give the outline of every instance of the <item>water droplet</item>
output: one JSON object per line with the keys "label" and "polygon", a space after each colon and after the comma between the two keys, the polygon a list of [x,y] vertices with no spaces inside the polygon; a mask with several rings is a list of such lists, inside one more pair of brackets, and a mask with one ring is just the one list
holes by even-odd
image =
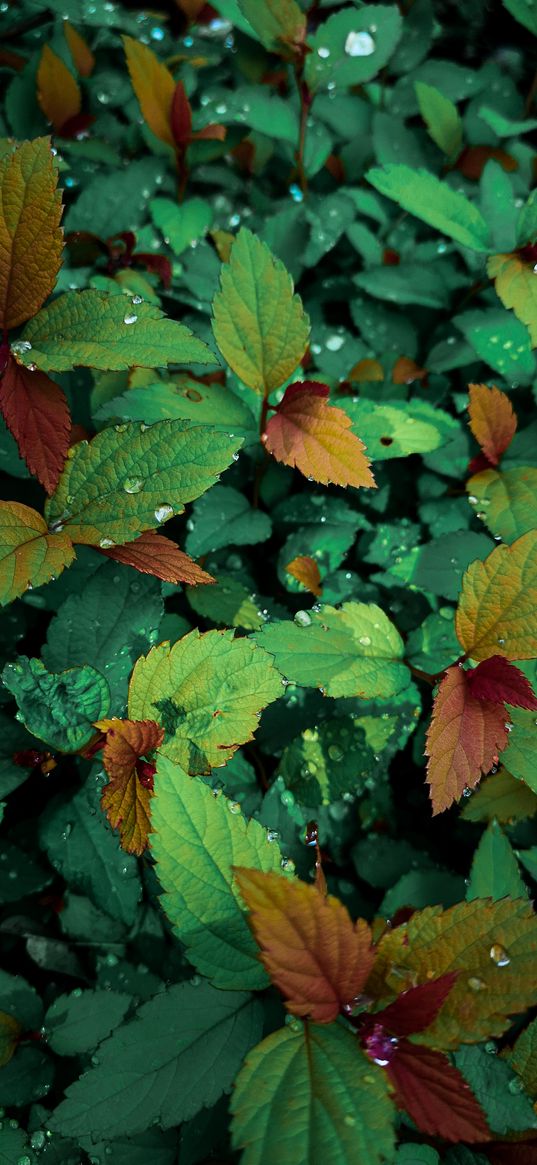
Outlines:
{"label": "water droplet", "polygon": [[510,964],[510,956],[504,947],[498,943],[493,943],[489,952],[491,960],[499,967],[503,967]]}
{"label": "water droplet", "polygon": [[131,494],[136,494],[140,492],[143,488],[144,484],[143,480],[138,478],[126,478],[123,483],[123,488],[126,493]]}
{"label": "water droplet", "polygon": [[339,351],[344,344],[345,340],[344,336],[334,334],[328,337],[326,341],[326,348],[330,351],[335,352]]}
{"label": "water droplet", "polygon": [[362,646],[366,647],[371,645],[371,639],[368,635],[364,635],[359,637],[358,641]]}
{"label": "water droplet", "polygon": [[113,540],[109,538],[104,537],[99,540],[99,546],[103,549],[109,548],[117,544]]}
{"label": "water droplet", "polygon": [[344,1118],[344,1124],[349,1127],[354,1127],[356,1123],[356,1118],[350,1114],[345,1114]]}
{"label": "water droplet", "polygon": [[303,628],[309,626],[312,622],[311,616],[308,612],[303,610],[300,610],[295,613],[294,618],[294,623],[298,626]]}
{"label": "water droplet", "polygon": [[357,32],[355,31],[350,31],[346,39],[344,49],[346,54],[352,57],[363,57],[368,56],[375,52],[375,41],[368,31],[363,31]]}
{"label": "water droplet", "polygon": [[133,313],[126,313],[124,317],[124,321],[123,322],[127,325],[131,325],[135,323],[138,318],[137,314]]}
{"label": "water droplet", "polygon": [[228,810],[234,815],[238,815],[241,811],[241,807],[239,801],[228,801]]}
{"label": "water droplet", "polygon": [[330,49],[324,46],[320,46],[317,50],[318,56],[322,59],[328,59],[330,56]]}
{"label": "water droplet", "polygon": [[328,747],[328,755],[332,760],[337,761],[341,760],[343,757],[343,752],[339,746],[335,744],[333,744]]}
{"label": "water droplet", "polygon": [[293,201],[297,203],[302,202],[304,197],[303,192],[300,187],[296,184],[292,184],[289,188],[289,192]]}
{"label": "water droplet", "polygon": [[280,836],[279,832],[273,829],[267,829],[266,834],[266,840],[269,842],[273,842],[278,841]]}
{"label": "water droplet", "polygon": [[172,506],[168,504],[163,504],[155,509],[154,514],[156,520],[159,524],[164,522],[168,520],[172,516],[174,511]]}
{"label": "water droplet", "polygon": [[522,1092],[524,1088],[523,1082],[518,1077],[514,1077],[509,1081],[508,1086],[509,1091],[513,1094],[516,1094]]}
{"label": "water droplet", "polygon": [[505,638],[502,637],[498,637],[497,641],[500,646],[506,645],[505,644]]}
{"label": "water droplet", "polygon": [[115,424],[114,429],[116,433],[122,433],[126,431],[128,427],[127,423],[126,423]]}
{"label": "water droplet", "polygon": [[470,989],[474,992],[478,992],[482,990],[486,989],[486,985],[484,981],[476,977],[470,977],[468,980],[468,985]]}
{"label": "water droplet", "polygon": [[21,355],[32,350],[32,344],[27,341],[20,340],[15,342],[11,344],[11,351],[16,355]]}
{"label": "water droplet", "polygon": [[139,295],[134,295],[131,301],[133,305],[138,305],[142,303],[143,301],[143,297]]}
{"label": "water droplet", "polygon": [[295,863],[289,858],[282,858],[280,865],[281,869],[285,872],[289,873],[293,873],[295,870]]}
{"label": "water droplet", "polygon": [[41,1130],[37,1130],[31,1134],[30,1142],[31,1148],[38,1151],[44,1146],[46,1142],[46,1138],[45,1133]]}

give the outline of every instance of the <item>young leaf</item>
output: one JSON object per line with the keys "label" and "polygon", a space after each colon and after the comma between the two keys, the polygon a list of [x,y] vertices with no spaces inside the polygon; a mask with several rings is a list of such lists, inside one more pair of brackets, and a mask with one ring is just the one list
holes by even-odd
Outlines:
{"label": "young leaf", "polygon": [[175,87],[174,78],[166,66],[160,61],[149,47],[129,36],[122,36],[129,73],[134,91],[138,100],[143,118],[154,135],[168,145],[175,149],[175,143],[171,127],[171,110]]}
{"label": "young leaf", "polygon": [[266,624],[257,635],[256,640],[273,655],[279,671],[289,680],[307,687],[316,687],[330,697],[357,696],[364,698],[388,698],[404,690],[410,682],[410,673],[402,661],[404,649],[400,635],[381,608],[373,604],[348,602],[339,609],[326,605],[319,611],[298,612],[293,621]]}
{"label": "young leaf", "polygon": [[262,989],[267,985],[267,977],[259,959],[259,952],[249,929],[232,868],[239,863],[263,871],[280,870],[281,853],[277,842],[268,839],[266,830],[255,820],[246,821],[237,804],[215,794],[211,788],[199,780],[190,778],[179,768],[159,755],[152,810],[151,850],[156,861],[156,871],[164,892],[163,905],[177,936],[186,947],[190,962],[219,988]]}
{"label": "young leaf", "polygon": [[462,123],[456,105],[438,89],[420,81],[415,83],[416,94],[421,114],[427,126],[430,136],[438,147],[450,159],[455,159],[460,152],[462,145]]}
{"label": "young leaf", "polygon": [[319,568],[316,560],[308,556],[301,555],[296,557],[286,565],[285,570],[304,586],[308,591],[318,597],[322,595],[322,588]]}
{"label": "young leaf", "polygon": [[517,318],[528,327],[533,347],[537,347],[537,290],[533,260],[527,262],[520,253],[494,255],[488,260],[487,271],[489,275],[495,282],[495,289],[504,306],[513,310]]}
{"label": "young leaf", "polygon": [[366,1023],[372,1030],[379,1022],[382,1028],[398,1037],[403,1037],[422,1032],[432,1024],[446,1000],[457,978],[457,972],[450,972],[438,978],[404,991],[387,1007],[367,1017]]}
{"label": "young leaf", "polygon": [[152,721],[139,722],[114,718],[97,721],[94,726],[107,735],[103,751],[103,764],[110,781],[103,789],[101,804],[113,829],[120,829],[121,845],[127,852],[141,855],[146,847],[150,828],[150,801],[153,789],[153,775],[150,764],[142,767],[138,764],[140,758],[149,758],[162,744],[165,731]]}
{"label": "young leaf", "polygon": [[484,660],[474,669],[465,673],[471,694],[474,698],[500,704],[504,703],[537,711],[537,698],[534,694],[530,682],[521,670],[509,662],[502,656],[496,655]]}
{"label": "young leaf", "polygon": [[364,455],[364,444],[350,431],[351,421],[342,409],[336,408],[328,403],[329,389],[323,384],[308,381],[295,383],[288,387],[282,401],[268,423],[262,438],[266,448],[277,460],[298,469],[308,478],[326,484],[374,487],[375,483],[368,460]]}
{"label": "young leaf", "polygon": [[68,534],[49,532],[46,522],[36,511],[20,503],[1,501],[0,506],[0,563],[2,568],[0,588],[0,604],[5,605],[24,593],[29,586],[36,587],[48,582],[73,562],[76,554]]}
{"label": "young leaf", "polygon": [[475,1043],[503,1033],[511,1024],[511,1016],[523,1011],[537,1000],[537,987],[533,970],[537,944],[537,921],[531,905],[526,898],[519,900],[505,898],[497,902],[476,899],[444,911],[438,905],[415,912],[408,922],[383,933],[377,948],[377,960],[365,990],[376,998],[385,997],[427,980],[433,967],[435,978],[455,969],[459,974],[441,1010],[431,1026],[420,1035],[420,1043],[438,1049],[451,1050],[462,1042]]}
{"label": "young leaf", "polygon": [[285,49],[291,55],[293,48],[298,48],[304,40],[306,32],[306,17],[295,0],[239,0],[240,8],[248,22],[265,48],[269,51],[285,55]]}
{"label": "young leaf", "polygon": [[483,774],[491,769],[497,756],[507,746],[506,712],[503,705],[476,698],[472,693],[467,672],[456,666],[448,669],[440,685],[434,701],[433,714],[426,741],[426,753],[428,757],[427,777],[434,815],[441,812],[462,796],[465,788],[473,788]]}
{"label": "young leaf", "polygon": [[10,356],[5,370],[0,379],[0,408],[9,429],[16,441],[21,456],[49,494],[53,492],[60,476],[69,446],[71,427],[71,421],[68,404],[64,392],[46,374],[26,369]]}
{"label": "young leaf", "polygon": [[534,528],[537,499],[537,468],[518,466],[500,473],[490,468],[471,477],[466,484],[470,502],[495,537],[510,543]]}
{"label": "young leaf", "polygon": [[0,327],[8,330],[18,326],[35,314],[54,287],[61,262],[62,246],[62,233],[59,226],[62,210],[60,193],[57,189],[57,170],[51,150],[50,139],[43,137],[22,143],[15,151],[6,153],[0,163]]}
{"label": "young leaf", "polygon": [[78,74],[83,77],[89,77],[93,71],[95,64],[95,57],[89,46],[84,38],[70,22],[69,20],[63,20],[63,32],[75,67]]}
{"label": "young leaf", "polygon": [[474,1143],[491,1139],[483,1111],[460,1072],[439,1052],[403,1039],[398,1045],[389,1066],[388,1073],[395,1090],[395,1099],[398,1106],[404,1109],[420,1130],[427,1135],[439,1136],[449,1141]]}
{"label": "young leaf", "polygon": [[366,175],[369,182],[382,194],[396,201],[401,207],[464,246],[479,252],[490,252],[490,241],[488,227],[479,210],[463,195],[428,171],[394,163],[378,169],[369,170]]}
{"label": "young leaf", "polygon": [[180,983],[160,992],[140,1008],[135,1018],[117,1029],[99,1048],[99,1063],[67,1088],[65,1098],[53,1114],[49,1127],[65,1136],[112,1138],[139,1133],[158,1122],[162,1128],[169,1128],[189,1119],[205,1105],[212,1106],[223,1092],[229,1088],[244,1057],[260,1034],[262,1014],[258,1003],[245,993],[217,991],[207,984]]}
{"label": "young leaf", "polygon": [[227,363],[246,385],[266,396],[290,377],[303,357],[309,337],[309,321],[298,295],[293,294],[293,282],[282,262],[273,256],[267,245],[245,228],[241,228],[233,244],[229,263],[222,266],[220,288],[213,302],[213,330],[217,345]]}
{"label": "young leaf", "polygon": [[134,423],[104,430],[89,444],[81,443],[71,448],[55,493],[47,504],[47,518],[51,528],[66,530],[73,541],[108,549],[118,544],[134,541],[141,533],[167,521],[172,515],[182,513],[186,502],[191,501],[210,487],[218,476],[230,463],[241,441],[203,427],[194,427],[183,421],[161,421],[147,428]]}
{"label": "young leaf", "polygon": [[42,371],[67,371],[79,365],[111,371],[126,369],[135,365],[154,368],[163,367],[170,363],[190,363],[213,364],[216,360],[206,345],[198,339],[182,324],[165,318],[159,308],[152,304],[135,302],[121,294],[109,296],[106,292],[91,289],[67,292],[54,300],[27,324],[21,337],[21,346],[17,353],[21,363],[37,365]]}
{"label": "young leaf", "polygon": [[105,678],[91,666],[87,665],[72,668],[61,673],[49,673],[40,660],[19,656],[16,663],[6,665],[2,674],[4,684],[17,700],[21,719],[31,734],[44,741],[53,749],[67,753],[76,752],[85,747],[95,734],[93,722],[107,715],[110,705],[110,692]]}
{"label": "young leaf", "polygon": [[456,616],[456,628],[458,639],[467,655],[477,661],[485,660],[493,655],[501,655],[509,659],[528,659],[537,656],[537,531],[532,531],[522,536],[509,547],[503,545],[497,546],[485,560],[473,562],[463,576],[461,593]]}
{"label": "young leaf", "polygon": [[42,110],[46,118],[56,132],[60,132],[65,123],[77,117],[81,110],[81,93],[77,82],[71,71],[63,61],[48,45],[44,45],[37,72],[38,100]]}
{"label": "young leaf", "polygon": [[496,820],[493,820],[483,834],[474,855],[466,896],[468,901],[478,898],[490,898],[497,900],[507,897],[523,899],[528,896],[528,891],[520,875],[516,858],[510,843]]}
{"label": "young leaf", "polygon": [[278,874],[234,867],[241,895],[250,912],[250,922],[256,939],[261,949],[261,958],[273,982],[284,994],[288,1011],[295,1015],[306,1016],[319,1023],[329,1023],[335,1020],[345,1005],[350,1005],[362,989],[374,962],[370,928],[361,918],[354,925],[345,906],[336,898],[322,894],[316,887],[297,880],[291,881]]}
{"label": "young leaf", "polygon": [[214,579],[168,538],[150,531],[146,531],[138,536],[135,540],[124,546],[102,549],[102,553],[114,560],[133,567],[142,573],[149,574],[168,582],[176,584],[183,583],[193,586],[214,583]]}
{"label": "young leaf", "polygon": [[247,639],[235,639],[233,631],[210,631],[203,634],[196,629],[174,644],[164,643],[139,658],[133,672],[129,688],[129,717],[136,720],[153,719],[164,726],[167,735],[160,751],[193,775],[209,772],[210,768],[224,764],[240,745],[253,738],[262,709],[282,694],[281,678],[267,652]]}
{"label": "young leaf", "polygon": [[377,1165],[393,1156],[393,1113],[383,1072],[359,1053],[354,1035],[338,1025],[317,1026],[296,1022],[270,1035],[248,1055],[236,1081],[232,1102],[234,1146],[243,1149],[242,1165],[262,1165],[277,1160],[279,1165],[313,1165],[317,1161],[336,1162],[340,1165]]}

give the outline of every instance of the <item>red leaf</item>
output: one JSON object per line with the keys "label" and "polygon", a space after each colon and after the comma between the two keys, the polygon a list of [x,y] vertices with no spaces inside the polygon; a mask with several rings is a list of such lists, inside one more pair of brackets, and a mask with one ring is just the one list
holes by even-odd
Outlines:
{"label": "red leaf", "polygon": [[139,263],[143,264],[146,270],[158,275],[163,285],[166,289],[170,287],[172,278],[172,267],[170,262],[165,256],[156,254],[141,252],[135,252],[132,258]]}
{"label": "red leaf", "polygon": [[460,155],[456,163],[456,167],[467,179],[476,180],[480,178],[487,161],[494,160],[506,171],[510,172],[518,168],[518,163],[514,157],[499,147],[483,145],[467,146]]}
{"label": "red leaf", "polygon": [[182,82],[178,81],[173,95],[170,116],[170,121],[173,138],[178,147],[185,148],[190,140],[192,132],[192,110]]}
{"label": "red leaf", "polygon": [[473,697],[480,700],[490,701],[495,704],[506,704],[531,710],[537,710],[537,699],[533,692],[531,684],[522,671],[503,657],[494,655],[483,661],[472,671],[467,672],[468,686]]}
{"label": "red leaf", "polygon": [[205,140],[224,141],[227,134],[227,127],[219,123],[215,123],[207,126],[200,130],[190,135],[190,141]]}
{"label": "red leaf", "polygon": [[462,1141],[470,1143],[489,1140],[490,1134],[481,1108],[461,1074],[449,1061],[445,1055],[421,1045],[415,1045],[403,1038],[399,1043],[393,1056],[386,1069],[395,1091],[396,1103],[409,1115],[421,1132],[455,1142]]}
{"label": "red leaf", "polygon": [[214,579],[191,559],[189,555],[183,552],[168,538],[152,531],[146,531],[133,541],[125,545],[117,546],[104,550],[99,548],[103,554],[123,564],[132,566],[142,573],[150,574],[170,583],[186,583],[193,586],[201,584],[213,583]]}
{"label": "red leaf", "polygon": [[517,419],[508,396],[495,387],[490,388],[481,384],[469,384],[469,426],[489,464],[494,466],[498,464],[502,455],[510,445],[517,428]]}
{"label": "red leaf", "polygon": [[371,1022],[379,1023],[390,1032],[401,1037],[423,1031],[432,1024],[450,992],[457,978],[457,972],[449,972],[432,981],[417,986],[401,993],[394,1002],[380,1012],[368,1017]]}
{"label": "red leaf", "polygon": [[324,484],[330,484],[375,487],[374,479],[364,452],[364,445],[350,430],[351,421],[344,411],[328,403],[329,389],[322,382],[306,381],[290,385],[274,414],[269,421],[262,439],[267,449],[278,461],[297,468],[306,476]]}
{"label": "red leaf", "polygon": [[426,752],[429,759],[427,780],[429,784],[434,814],[441,812],[461,796],[466,787],[473,788],[482,775],[491,769],[496,757],[507,746],[508,734],[505,726],[508,717],[504,706],[475,698],[470,689],[467,672],[457,665],[447,670],[434,700],[432,720],[427,733]]}
{"label": "red leaf", "polygon": [[492,1165],[534,1165],[537,1160],[537,1146],[534,1139],[533,1143],[515,1143],[502,1144],[496,1143],[487,1147],[487,1153]]}
{"label": "red leaf", "polygon": [[22,457],[49,494],[53,493],[63,468],[70,441],[71,422],[68,404],[62,389],[44,373],[38,371],[32,372],[21,365],[10,355],[6,369],[0,381],[0,409],[8,427],[16,441]]}

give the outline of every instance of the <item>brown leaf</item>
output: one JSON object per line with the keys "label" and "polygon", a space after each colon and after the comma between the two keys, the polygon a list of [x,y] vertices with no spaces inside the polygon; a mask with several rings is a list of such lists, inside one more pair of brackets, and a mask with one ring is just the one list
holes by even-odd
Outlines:
{"label": "brown leaf", "polygon": [[112,718],[96,722],[95,727],[106,733],[106,740],[103,751],[103,763],[110,780],[103,790],[101,804],[113,829],[119,829],[121,845],[126,852],[141,855],[146,847],[150,826],[150,801],[152,794],[151,765],[139,766],[140,758],[146,757],[161,746],[165,731],[153,721],[132,721]]}
{"label": "brown leaf", "polygon": [[307,477],[324,484],[330,484],[375,487],[375,482],[361,440],[350,431],[351,422],[344,411],[328,403],[329,390],[326,385],[311,381],[293,383],[288,387],[280,404],[268,423],[262,439],[267,449],[278,461],[297,468]]}
{"label": "brown leaf", "polygon": [[517,419],[508,396],[497,388],[479,384],[469,384],[469,426],[473,435],[480,446],[489,463],[494,467],[498,464],[502,455],[511,443],[517,428]]}
{"label": "brown leaf", "polygon": [[170,583],[186,583],[193,586],[204,584],[214,583],[214,579],[191,559],[189,555],[182,551],[166,536],[147,530],[131,542],[106,549],[99,548],[103,554],[114,560],[133,567],[142,573],[150,574]]}
{"label": "brown leaf", "polygon": [[286,565],[285,570],[306,587],[307,590],[318,597],[322,595],[322,588],[319,568],[316,560],[308,556],[297,556],[291,562]]}

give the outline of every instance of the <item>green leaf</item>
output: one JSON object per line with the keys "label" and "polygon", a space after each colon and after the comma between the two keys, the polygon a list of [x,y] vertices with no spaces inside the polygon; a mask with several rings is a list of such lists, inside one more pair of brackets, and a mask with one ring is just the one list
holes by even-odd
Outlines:
{"label": "green leaf", "polygon": [[376,404],[365,398],[342,398],[337,401],[351,419],[353,430],[365,444],[368,455],[373,461],[403,457],[418,453],[424,454],[435,450],[448,442],[457,430],[458,422],[442,409],[433,406],[427,401],[394,401],[387,404]]}
{"label": "green leaf", "polygon": [[407,639],[406,652],[409,662],[415,667],[430,674],[435,675],[441,672],[460,656],[460,648],[454,626],[454,610],[449,607],[440,607],[438,611],[427,615],[421,626],[411,631]]}
{"label": "green leaf", "polygon": [[29,1151],[29,1145],[26,1132],[15,1123],[13,1128],[10,1122],[3,1122],[0,1131],[0,1165],[17,1165],[22,1160],[25,1165],[35,1165],[36,1159],[33,1152]]}
{"label": "green leaf", "polygon": [[268,540],[271,533],[271,521],[267,514],[252,508],[243,494],[233,488],[217,485],[196,503],[188,523],[188,532],[185,545],[188,553],[195,557],[232,545],[250,545]]}
{"label": "green leaf", "polygon": [[500,472],[493,470],[486,470],[475,475],[467,482],[470,503],[495,538],[499,538],[510,544],[522,535],[534,528],[537,503],[537,468],[518,467]]}
{"label": "green leaf", "polygon": [[319,1161],[329,1161],[334,1165],[376,1165],[393,1157],[393,1111],[387,1088],[385,1074],[361,1053],[352,1034],[339,1025],[309,1025],[294,1021],[291,1025],[273,1033],[251,1052],[237,1079],[232,1101],[233,1122],[232,1133],[235,1147],[244,1149],[242,1165],[260,1165],[277,1160],[279,1165],[311,1165]]}
{"label": "green leaf", "polygon": [[42,649],[43,662],[49,670],[59,671],[87,661],[106,677],[112,697],[111,713],[121,716],[127,697],[127,682],[134,663],[141,651],[147,650],[157,637],[157,631],[163,611],[160,581],[150,576],[142,575],[119,564],[104,562],[79,591],[67,598],[49,624],[46,642]]}
{"label": "green leaf", "polygon": [[189,378],[176,382],[161,382],[133,388],[120,396],[115,397],[99,408],[98,419],[117,419],[139,421],[149,424],[165,419],[181,419],[199,425],[209,425],[213,431],[224,432],[239,437],[259,438],[255,417],[245,403],[226,386],[215,383],[207,385]]}
{"label": "green leaf", "polygon": [[218,795],[207,785],[198,779],[189,778],[179,767],[160,756],[158,764],[152,808],[152,849],[158,877],[164,891],[163,906],[177,936],[186,947],[190,962],[218,988],[249,990],[263,989],[267,984],[267,976],[258,956],[258,949],[249,928],[243,904],[235,888],[233,867],[239,865],[268,872],[280,870],[281,854],[277,842],[268,840],[266,830],[255,820],[245,821],[238,804]]}
{"label": "green leaf", "polygon": [[496,292],[504,306],[513,310],[517,318],[528,327],[533,348],[537,346],[537,292],[534,268],[534,264],[517,253],[493,255],[488,259],[487,272],[491,279],[494,279]]}
{"label": "green leaf", "polygon": [[242,440],[181,421],[161,421],[148,427],[132,423],[109,428],[97,435],[90,444],[82,442],[71,448],[55,493],[48,501],[46,511],[49,527],[56,531],[65,529],[73,541],[106,547],[131,541],[144,531],[160,525],[172,516],[183,512],[185,504],[207,490],[232,460]]}
{"label": "green leaf", "polygon": [[537,37],[537,7],[536,0],[503,0],[505,6],[514,18]]}
{"label": "green leaf", "polygon": [[348,9],[330,16],[320,24],[310,43],[312,52],[306,57],[305,77],[310,89],[325,88],[334,78],[339,86],[361,85],[375,77],[390,59],[400,39],[403,25],[401,16],[396,5],[376,5],[365,5],[359,9]]}
{"label": "green leaf", "polygon": [[306,19],[296,0],[238,0],[240,10],[254,32],[267,50],[283,54],[285,49],[294,44],[298,45],[303,39],[306,29]]}
{"label": "green leaf", "polygon": [[[38,1047],[27,1044],[19,1049],[6,1066],[0,1071],[0,1106],[23,1106],[32,1104],[49,1093],[53,1083],[55,1072],[53,1060],[46,1052]],[[10,1161],[10,1165],[18,1165],[18,1161]]]}
{"label": "green leaf", "polygon": [[64,753],[76,752],[85,747],[96,733],[92,723],[108,715],[110,707],[110,692],[105,678],[89,665],[74,667],[58,673],[49,672],[40,660],[20,656],[16,663],[6,665],[2,674],[3,682],[16,699],[22,721],[30,733],[54,749]]}
{"label": "green leaf", "polygon": [[[108,237],[124,230],[127,224],[125,210],[128,205],[128,224],[135,227],[145,219],[147,200],[157,190],[158,180],[162,173],[162,161],[155,157],[147,156],[131,160],[125,169],[116,167],[108,174],[100,172],[80,189],[77,199],[69,207],[66,213],[65,228],[67,232],[90,231],[103,238]],[[121,92],[120,88],[123,78],[118,71],[108,76],[115,93]],[[79,11],[82,24],[87,20],[87,12]],[[105,97],[110,95],[103,89]],[[71,19],[78,19],[73,13]]]}
{"label": "green leaf", "polygon": [[302,804],[313,807],[339,800],[346,794],[357,795],[365,790],[366,783],[382,772],[383,765],[368,745],[363,727],[352,716],[324,721],[317,727],[305,729],[284,751],[276,773],[282,777],[286,785]]}
{"label": "green leaf", "polygon": [[186,200],[180,205],[172,200],[164,198],[153,199],[149,204],[149,208],[153,222],[163,235],[166,243],[170,246],[175,255],[180,256],[187,247],[204,236],[210,228],[212,223],[212,210],[210,204],[201,198],[194,197]]}
{"label": "green leaf", "polygon": [[273,655],[279,671],[289,680],[304,686],[317,688],[330,697],[352,696],[389,698],[404,690],[410,682],[410,673],[402,662],[403,642],[398,632],[381,608],[373,604],[346,602],[339,610],[325,605],[319,610],[297,612],[294,622],[282,622],[266,625],[255,636],[257,642]]}
{"label": "green leaf", "polygon": [[42,1002],[35,989],[20,975],[12,975],[0,968],[0,993],[2,1004],[2,1010],[9,1015],[17,1019],[25,1030],[30,1030],[38,1028],[42,1022],[43,1008]]}
{"label": "green leaf", "polygon": [[493,130],[497,137],[501,138],[508,137],[517,137],[524,134],[533,132],[537,127],[537,119],[518,119],[507,116],[497,109],[487,106],[482,106],[478,112],[478,116],[482,120]]}
{"label": "green leaf", "polygon": [[536,365],[527,328],[514,314],[499,307],[482,310],[472,310],[455,317],[453,322],[471,346],[479,358],[509,381],[516,381],[525,384],[534,377]]}
{"label": "green leaf", "polygon": [[165,727],[165,740],[159,751],[192,774],[206,773],[213,767],[225,764],[240,744],[252,739],[262,709],[281,695],[282,681],[268,654],[247,639],[235,639],[233,631],[210,631],[204,634],[195,629],[172,646],[165,642],[137,660],[129,688],[129,718],[136,720],[153,719]]}
{"label": "green leaf", "polygon": [[14,902],[21,898],[35,894],[49,884],[51,880],[50,871],[37,860],[29,856],[27,852],[4,840],[2,844],[2,863],[0,867],[0,901],[7,903]]}
{"label": "green leaf", "polygon": [[227,363],[246,385],[265,396],[284,383],[296,369],[304,354],[309,336],[309,321],[298,295],[293,294],[293,282],[281,261],[273,256],[268,247],[249,230],[242,228],[233,244],[229,263],[222,266],[221,287],[213,302],[213,330],[217,345]]}
{"label": "green leaf", "polygon": [[520,210],[516,226],[517,228],[517,242],[520,244],[530,243],[537,239],[537,190],[533,190],[530,194],[526,203]]}
{"label": "green leaf", "polygon": [[524,882],[519,873],[516,857],[508,840],[497,821],[493,820],[486,829],[475,852],[466,895],[467,902],[477,898],[490,898],[497,900],[507,896],[514,898],[523,898],[529,896]]}
{"label": "green leaf", "polygon": [[225,1089],[230,1088],[237,1070],[249,1048],[258,1036],[261,1025],[260,1004],[245,993],[219,992],[206,983],[181,983],[160,993],[140,1008],[135,1019],[119,1028],[99,1049],[99,1064],[66,1089],[66,1097],[53,1114],[50,1125],[53,1130],[68,1136],[114,1137],[142,1132],[158,1121],[165,1130],[188,1119],[206,1105],[213,1105]]}
{"label": "green leaf", "polygon": [[186,594],[190,605],[198,615],[219,625],[244,628],[249,631],[257,630],[263,625],[265,617],[259,608],[261,600],[257,599],[244,585],[232,576],[221,575],[216,585],[186,588]]}
{"label": "green leaf", "polygon": [[462,576],[469,564],[477,559],[483,559],[493,550],[493,544],[485,535],[459,529],[456,533],[445,534],[426,544],[413,547],[407,554],[399,556],[388,569],[387,576],[399,579],[401,584],[408,584],[430,593],[456,601],[459,597]]}
{"label": "green leaf", "polygon": [[491,159],[486,164],[482,173],[480,183],[480,191],[481,209],[490,229],[494,248],[498,251],[511,251],[515,245],[515,204],[513,186],[510,178],[499,163]]}
{"label": "green leaf", "polygon": [[531,1101],[520,1088],[520,1082],[507,1062],[497,1055],[491,1055],[480,1047],[463,1047],[454,1054],[455,1062],[484,1111],[491,1130],[500,1135],[537,1128],[537,1120]]}
{"label": "green leaf", "polygon": [[121,850],[117,836],[110,828],[99,804],[103,781],[98,784],[90,778],[90,782],[71,797],[56,799],[49,805],[40,821],[39,831],[40,841],[52,865],[70,886],[87,894],[93,903],[108,916],[130,926],[135,920],[138,902],[141,896],[141,886],[136,859]]}
{"label": "green leaf", "polygon": [[462,123],[456,105],[439,90],[433,86],[420,81],[415,83],[415,88],[420,111],[429,131],[431,137],[435,143],[449,159],[457,158],[462,146]]}
{"label": "green leaf", "polygon": [[395,1159],[396,1165],[440,1165],[440,1159],[436,1150],[426,1145],[418,1144],[403,1144],[398,1148]]}
{"label": "green leaf", "polygon": [[438,264],[435,268],[416,263],[405,262],[393,267],[382,265],[373,267],[354,276],[354,283],[368,294],[385,301],[401,304],[413,303],[433,308],[445,308],[451,292],[450,284],[452,280],[445,265]]}
{"label": "green leaf", "polygon": [[154,368],[165,366],[169,363],[186,364],[194,363],[215,364],[215,359],[210,350],[182,324],[166,319],[158,307],[119,295],[108,295],[104,292],[91,289],[78,292],[68,292],[58,297],[28,322],[20,338],[17,356],[25,365],[34,364],[42,371],[67,371],[79,365],[106,370],[122,370],[135,365]]}
{"label": "green leaf", "polygon": [[77,987],[70,995],[60,995],[49,1008],[44,1019],[48,1044],[56,1054],[67,1056],[78,1055],[92,1050],[120,1024],[129,1008],[131,1001],[130,996],[112,991],[87,990],[83,991]]}
{"label": "green leaf", "polygon": [[537,1020],[533,1019],[518,1038],[514,1046],[511,1059],[511,1066],[523,1082],[524,1087],[531,1097],[535,1097],[537,1093]]}
{"label": "green leaf", "polygon": [[431,173],[422,169],[413,169],[405,165],[393,164],[381,168],[367,171],[366,178],[380,193],[394,200],[404,209],[462,245],[478,252],[490,252],[491,246],[488,227],[479,210],[467,198]]}

